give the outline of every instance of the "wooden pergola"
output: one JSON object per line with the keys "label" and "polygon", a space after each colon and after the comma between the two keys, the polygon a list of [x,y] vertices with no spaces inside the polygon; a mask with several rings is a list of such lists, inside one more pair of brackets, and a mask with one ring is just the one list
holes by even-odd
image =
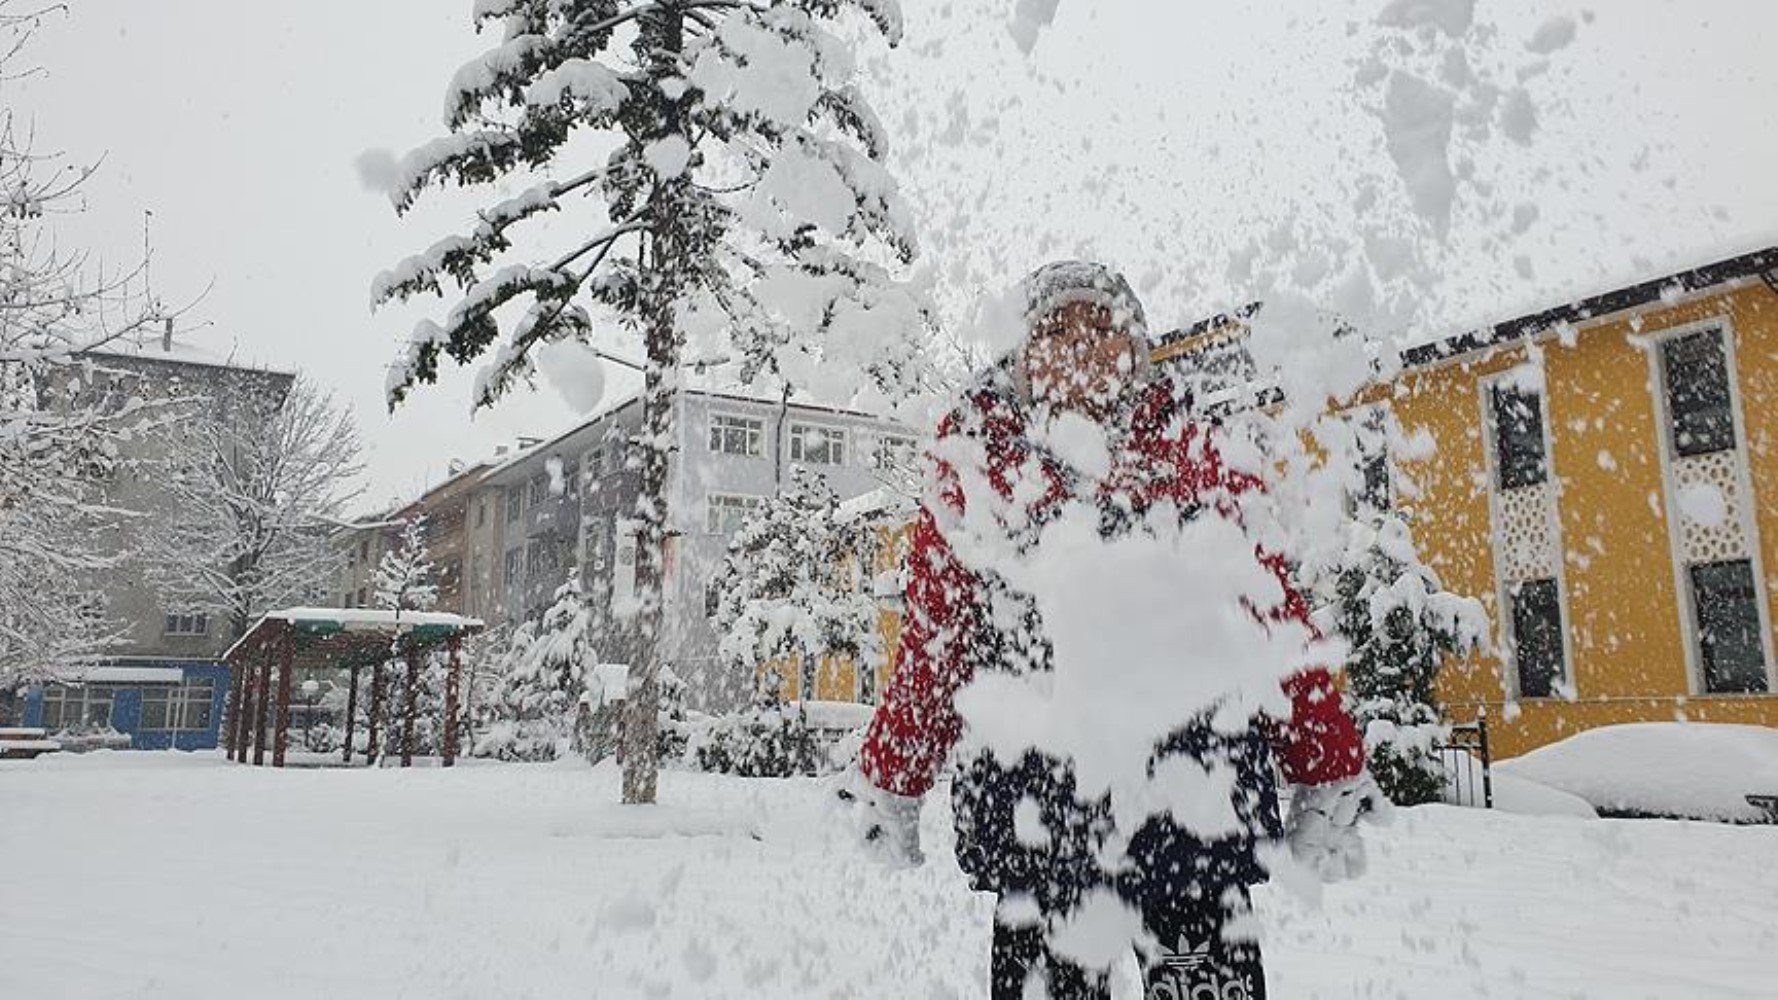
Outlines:
{"label": "wooden pergola", "polygon": [[482,629],[481,621],[447,613],[367,609],[295,608],[267,613],[224,654],[231,676],[225,743],[230,760],[264,765],[269,720],[272,727],[272,767],[285,766],[293,672],[297,669],[330,668],[350,671],[343,764],[351,764],[360,671],[372,667],[367,757],[375,761],[385,694],[381,665],[392,660],[406,660],[407,688],[401,714],[402,736],[401,765],[411,766],[421,665],[426,653],[442,645],[449,650],[449,663],[445,695],[442,755],[444,766],[452,766],[457,755],[461,639]]}

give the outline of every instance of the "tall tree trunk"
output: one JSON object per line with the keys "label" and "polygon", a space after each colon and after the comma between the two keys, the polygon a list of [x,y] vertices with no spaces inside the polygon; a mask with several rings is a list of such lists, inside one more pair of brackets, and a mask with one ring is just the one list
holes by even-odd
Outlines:
{"label": "tall tree trunk", "polygon": [[[651,197],[648,265],[644,272],[647,325],[641,461],[641,487],[638,499],[635,579],[640,663],[631,664],[621,740],[624,803],[647,804],[655,802],[659,764],[659,674],[667,652],[663,623],[669,456],[673,441],[680,360],[680,338],[675,307],[689,263],[681,216],[688,182],[684,175],[659,182]],[[681,14],[667,9],[648,18],[642,29],[651,44],[648,72],[660,79],[679,75],[684,25]],[[667,107],[661,135],[683,134],[681,98]]]}

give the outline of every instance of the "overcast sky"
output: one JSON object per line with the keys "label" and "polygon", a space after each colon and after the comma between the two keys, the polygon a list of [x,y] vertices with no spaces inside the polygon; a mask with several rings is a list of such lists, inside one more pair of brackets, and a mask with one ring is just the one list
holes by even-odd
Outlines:
{"label": "overcast sky", "polygon": [[[153,211],[154,286],[175,302],[214,286],[192,312],[197,343],[244,360],[307,372],[355,406],[368,444],[373,498],[409,495],[442,477],[451,458],[477,458],[517,434],[554,434],[575,414],[549,386],[470,418],[467,376],[454,374],[389,417],[381,401],[386,365],[421,310],[369,313],[367,289],[373,274],[463,223],[471,203],[447,198],[405,221],[361,183],[353,162],[367,148],[406,149],[436,135],[449,73],[489,43],[469,30],[469,0],[311,0],[277,4],[219,0],[73,0],[70,13],[50,15],[26,56],[43,74],[7,87],[6,103],[35,119],[38,147],[105,164],[86,192],[91,211],[67,222],[63,238],[121,261],[139,252],[143,212]],[[1388,170],[1379,130],[1351,83],[1381,0],[1162,3],[1155,0],[1068,0],[1027,61],[1004,30],[1012,0],[907,0],[909,43],[892,55],[866,54],[867,82],[897,145],[896,165],[924,228],[925,263],[952,305],[1061,254],[1096,255],[1124,267],[1138,283],[1156,324],[1168,327],[1247,300],[1227,258],[1280,219],[1339,219],[1360,179]],[[1523,45],[1550,14],[1586,15],[1577,38],[1530,81],[1542,126],[1530,146],[1488,142],[1464,150],[1488,184],[1451,225],[1434,323],[1487,322],[1778,241],[1778,5],[1762,0],[1617,0],[1588,10],[1577,4],[1477,0],[1478,19],[1496,28],[1477,52],[1507,75],[1538,63]],[[1538,223],[1509,247],[1499,243],[1499,188],[1539,207]]]}

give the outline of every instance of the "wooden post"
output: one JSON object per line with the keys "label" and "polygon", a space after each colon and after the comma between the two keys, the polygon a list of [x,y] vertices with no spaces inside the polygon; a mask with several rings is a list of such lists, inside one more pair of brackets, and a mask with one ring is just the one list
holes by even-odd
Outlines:
{"label": "wooden post", "polygon": [[458,750],[458,722],[460,671],[460,636],[453,635],[448,641],[449,662],[446,680],[444,710],[444,727],[442,739],[442,763],[444,767],[452,767]]}
{"label": "wooden post", "polygon": [[227,743],[226,750],[227,759],[233,761],[239,760],[242,727],[241,718],[243,698],[243,691],[245,684],[241,663],[230,661],[228,665],[230,671],[231,683],[228,705],[228,724],[226,734]]}
{"label": "wooden post", "polygon": [[367,761],[374,766],[378,763],[380,721],[383,708],[384,662],[379,660],[373,663],[368,718]]}
{"label": "wooden post", "polygon": [[401,761],[401,767],[411,767],[418,707],[417,695],[420,678],[421,649],[416,645],[409,648],[407,652],[407,682],[403,706],[403,715]]}
{"label": "wooden post", "polygon": [[243,650],[241,654],[242,662],[240,669],[242,676],[243,691],[236,760],[246,764],[252,741],[253,731],[251,723],[258,703],[254,683],[254,671],[250,663],[251,650]]}
{"label": "wooden post", "polygon": [[262,641],[262,655],[258,672],[256,708],[254,723],[255,732],[253,762],[254,766],[263,766],[266,743],[266,730],[270,684],[270,671],[274,650],[273,642]]}
{"label": "wooden post", "polygon": [[343,763],[349,766],[352,759],[356,709],[359,681],[360,665],[354,663],[349,672],[349,687],[346,717]]}
{"label": "wooden post", "polygon": [[295,630],[292,626],[287,628],[279,645],[280,663],[275,722],[275,741],[273,749],[273,766],[280,768],[285,766],[289,726],[289,712],[294,665]]}

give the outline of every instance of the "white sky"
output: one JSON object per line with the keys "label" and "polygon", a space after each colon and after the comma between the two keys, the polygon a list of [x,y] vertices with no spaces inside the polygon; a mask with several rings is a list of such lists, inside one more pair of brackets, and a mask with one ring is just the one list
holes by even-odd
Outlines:
{"label": "white sky", "polygon": [[[215,287],[193,312],[197,343],[252,361],[306,371],[354,405],[368,446],[373,500],[411,493],[440,478],[452,457],[476,458],[517,434],[555,434],[574,414],[548,386],[470,419],[467,374],[419,392],[392,418],[381,404],[386,363],[421,310],[369,314],[367,288],[374,273],[462,224],[472,202],[447,198],[404,222],[359,182],[353,160],[372,146],[404,150],[436,135],[448,75],[488,43],[469,31],[469,0],[310,0],[281,4],[217,0],[75,0],[69,15],[51,15],[25,56],[45,72],[7,87],[5,101],[35,119],[39,148],[106,163],[86,192],[92,210],[67,221],[64,239],[122,261],[139,252],[143,211],[153,210],[154,285],[171,301]],[[924,225],[925,262],[953,307],[1058,255],[1100,256],[1126,269],[1148,302],[1152,323],[1169,327],[1245,301],[1250,290],[1228,276],[1228,254],[1281,219],[1320,218],[1337,225],[1359,180],[1389,173],[1378,124],[1360,110],[1350,80],[1381,0],[1233,0],[1215,5],[1134,0],[1067,0],[1028,63],[1018,58],[1003,25],[1014,0],[904,0],[910,39],[897,53],[865,59],[869,87],[897,145],[897,169]],[[1778,5],[1762,0],[1613,0],[1531,85],[1543,127],[1529,148],[1497,143],[1466,147],[1493,190],[1459,202],[1430,316],[1440,325],[1491,321],[1778,241]],[[1478,18],[1499,27],[1487,49],[1509,69],[1531,60],[1522,43],[1547,15],[1585,11],[1580,4],[1477,0]],[[1518,242],[1502,245],[1494,204],[1536,203],[1540,221]]]}

